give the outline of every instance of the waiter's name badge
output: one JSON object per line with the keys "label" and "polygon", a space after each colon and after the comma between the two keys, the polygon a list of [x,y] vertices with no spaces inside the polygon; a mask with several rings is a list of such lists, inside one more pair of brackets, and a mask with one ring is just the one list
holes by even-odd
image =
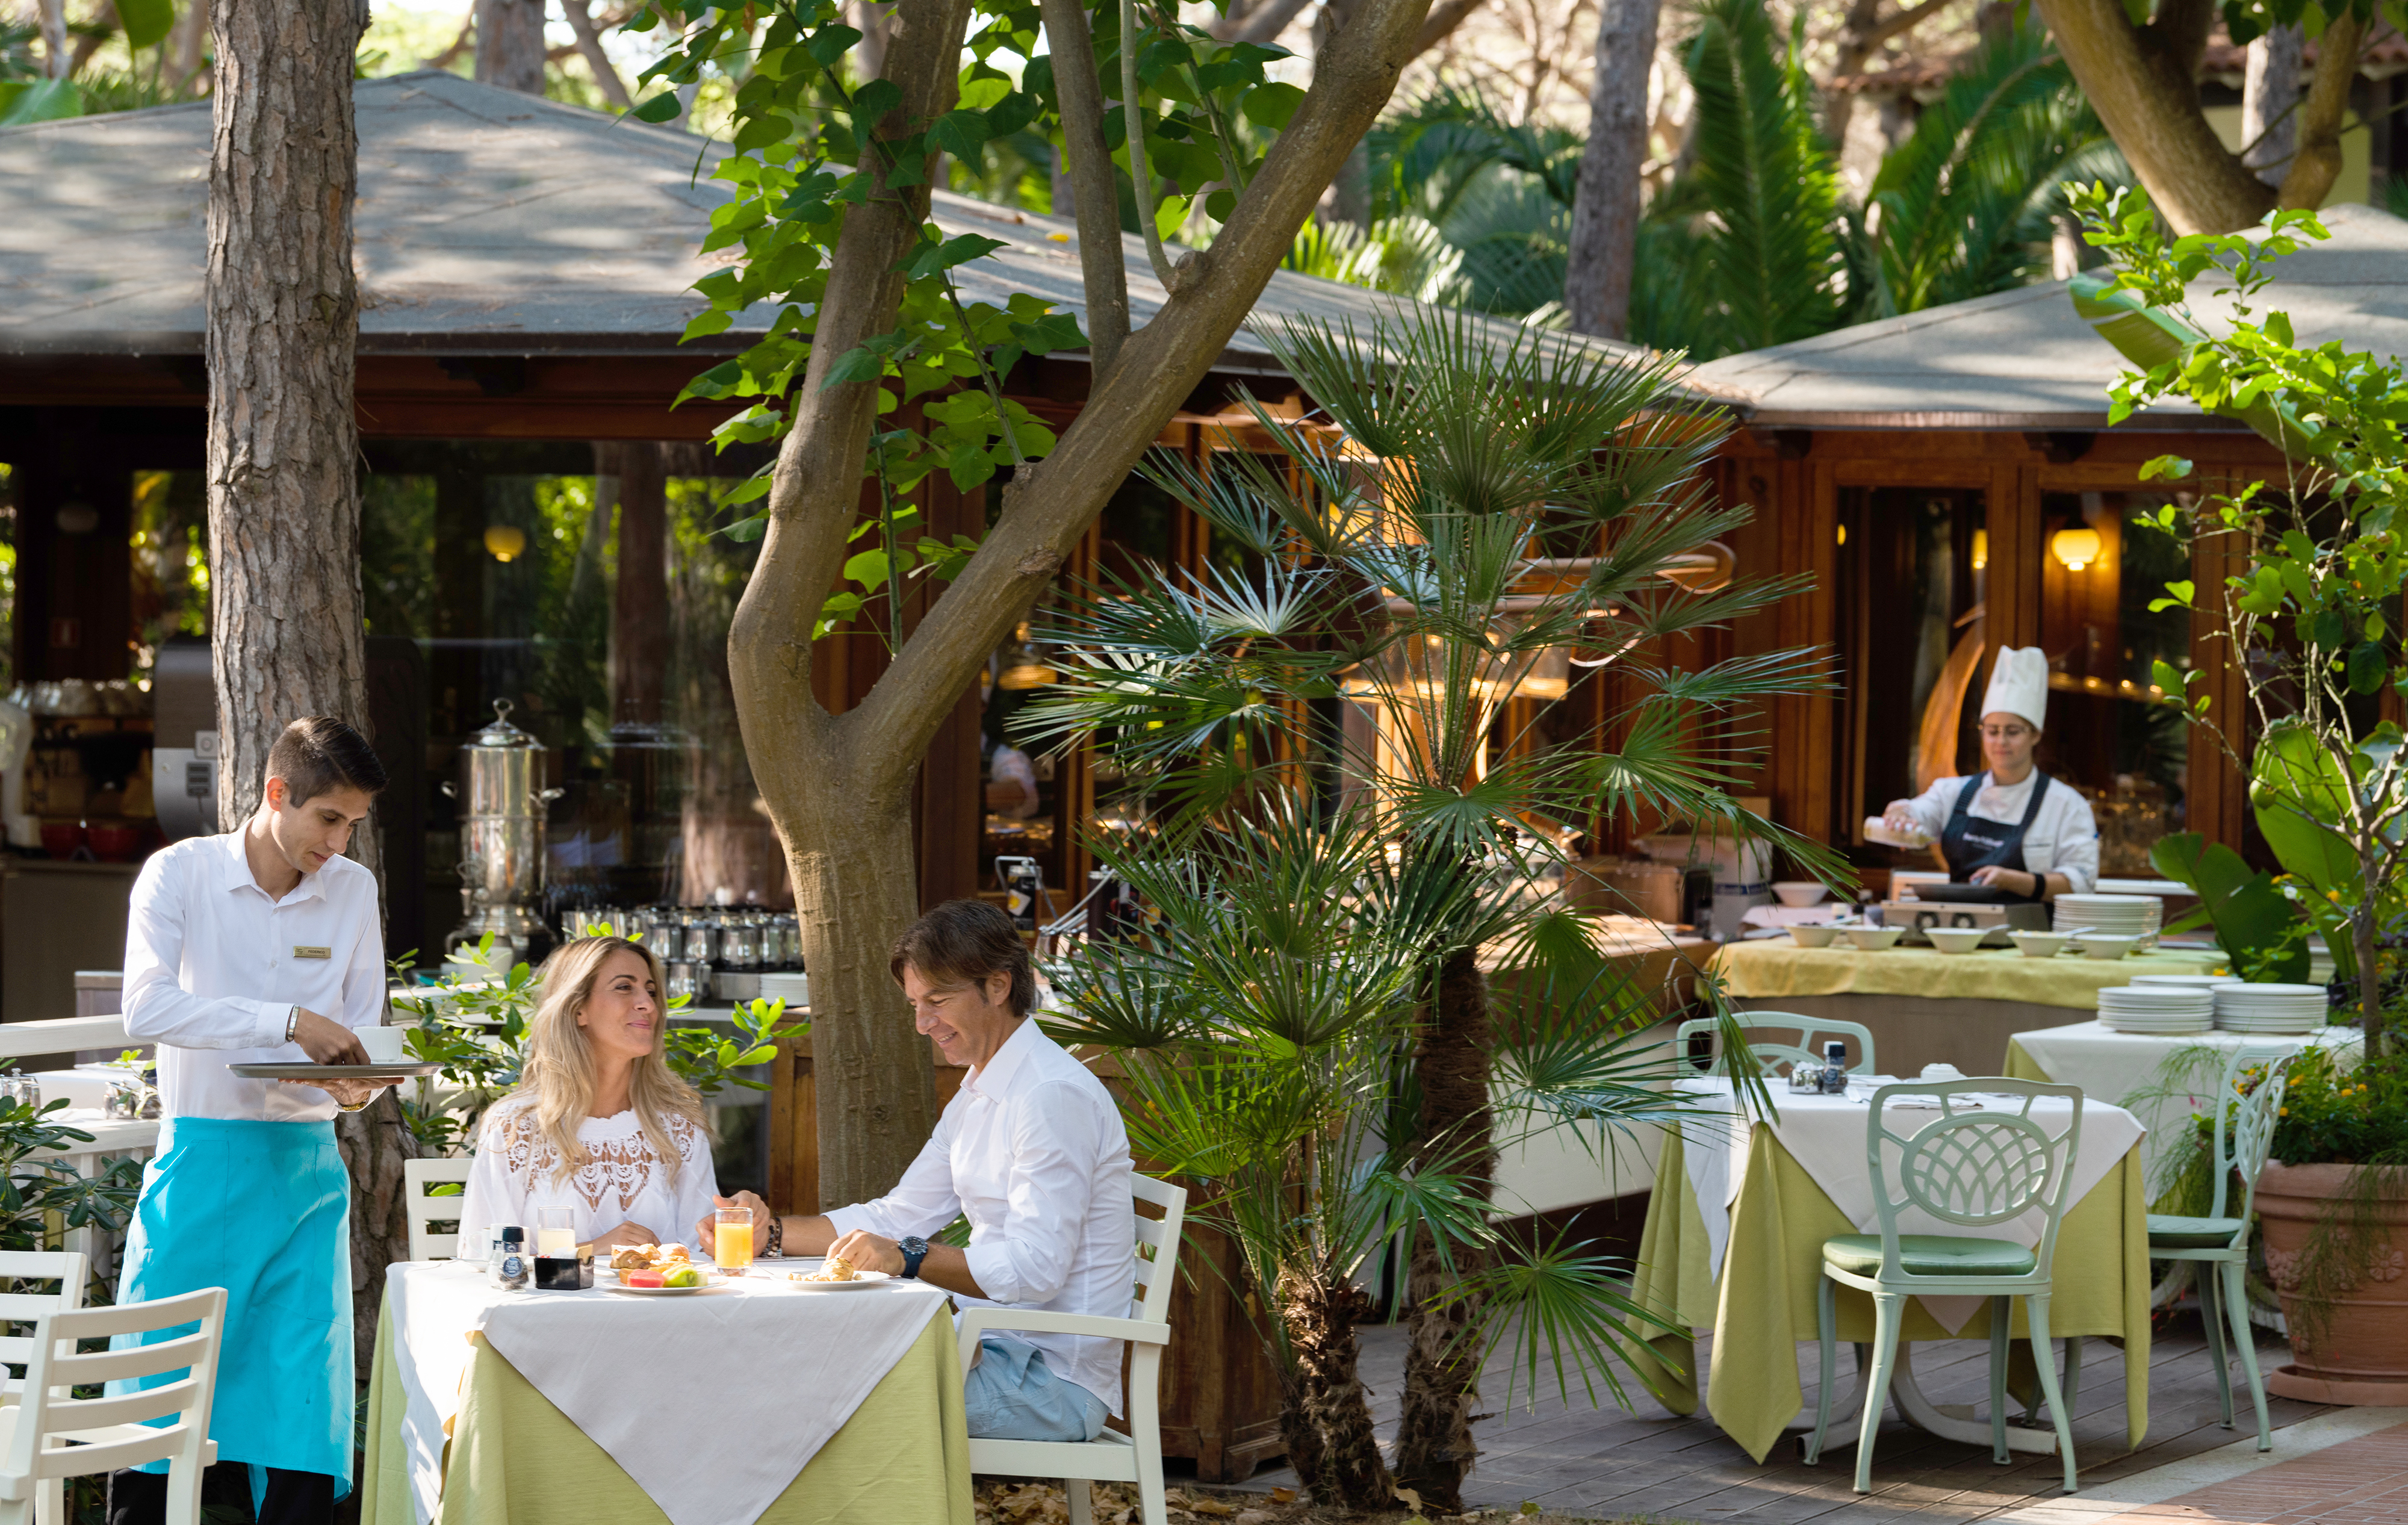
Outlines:
{"label": "waiter's name badge", "polygon": [[329,947],[294,945],[292,956],[297,959],[331,959],[333,950]]}

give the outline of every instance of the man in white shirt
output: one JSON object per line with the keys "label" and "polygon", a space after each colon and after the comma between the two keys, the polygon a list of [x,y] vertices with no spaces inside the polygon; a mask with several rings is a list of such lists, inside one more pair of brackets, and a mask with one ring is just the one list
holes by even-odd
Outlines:
{"label": "man in white shirt", "polygon": [[[971,1071],[923,1150],[889,1195],[817,1216],[778,1218],[751,1192],[720,1205],[752,1208],[756,1240],[771,1253],[839,1256],[858,1268],[924,1280],[955,1294],[957,1302],[1128,1317],[1135,1286],[1135,1226],[1129,1150],[1117,1106],[1098,1079],[1027,1018],[1036,989],[1027,950],[1005,912],[980,900],[953,900],[931,910],[902,935],[891,952],[891,969],[914,1006],[917,1029],[933,1040],[948,1062]],[[1093,1440],[1120,1405],[1123,1342],[1089,1335],[986,1335],[965,1391],[970,1435],[1052,1441]],[[926,1241],[959,1216],[971,1226],[966,1249]]]}
{"label": "man in white shirt", "polygon": [[[133,890],[124,962],[123,1023],[134,1041],[156,1044],[164,1124],[128,1235],[121,1302],[149,1301],[216,1285],[230,1293],[210,1429],[222,1463],[244,1467],[260,1525],[322,1525],[350,1485],[354,1387],[347,1177],[330,1121],[337,1111],[362,1108],[387,1081],[333,1081],[318,1086],[236,1077],[227,1066],[247,1062],[366,1063],[355,1029],[381,1023],[385,983],[377,880],[342,853],[387,777],[367,741],[340,719],[315,717],[293,722],[270,749],[261,806],[239,831],[178,842],[147,860]],[[117,1472],[110,1478],[109,1525],[146,1525],[164,1517],[166,1478],[151,1471]]]}
{"label": "man in white shirt", "polygon": [[2029,901],[2091,892],[2099,876],[2100,842],[2090,804],[2075,789],[2036,769],[2034,757],[2046,718],[2049,665],[2040,648],[2005,648],[1999,653],[1982,707],[1980,727],[1985,773],[1941,779],[1917,798],[1889,801],[1883,820],[1894,829],[1915,829],[1937,841],[1955,882],[1990,886],[2009,898]]}

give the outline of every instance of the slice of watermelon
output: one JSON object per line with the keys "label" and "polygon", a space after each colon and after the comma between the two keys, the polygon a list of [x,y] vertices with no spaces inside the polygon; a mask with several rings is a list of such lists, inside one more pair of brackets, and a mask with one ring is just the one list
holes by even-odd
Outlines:
{"label": "slice of watermelon", "polygon": [[662,1288],[665,1284],[665,1273],[649,1269],[625,1272],[621,1278],[624,1285],[635,1288]]}

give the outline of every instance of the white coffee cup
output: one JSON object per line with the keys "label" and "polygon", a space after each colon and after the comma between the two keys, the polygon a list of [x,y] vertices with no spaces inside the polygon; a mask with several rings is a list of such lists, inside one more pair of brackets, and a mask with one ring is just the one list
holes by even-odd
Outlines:
{"label": "white coffee cup", "polygon": [[407,1059],[406,1040],[407,1029],[403,1028],[380,1026],[357,1029],[357,1035],[371,1062],[380,1064],[403,1062]]}

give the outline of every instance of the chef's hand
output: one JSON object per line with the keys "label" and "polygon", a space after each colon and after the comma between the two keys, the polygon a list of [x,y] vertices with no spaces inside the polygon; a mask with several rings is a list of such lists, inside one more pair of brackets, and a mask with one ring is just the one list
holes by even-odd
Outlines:
{"label": "chef's hand", "polygon": [[[765,1250],[774,1216],[764,1200],[752,1191],[741,1191],[733,1199],[714,1195],[714,1206],[720,1208],[747,1208],[751,1209],[753,1242],[757,1253]],[[697,1220],[695,1227],[696,1242],[708,1245],[715,1243],[716,1223],[714,1216],[706,1216]]]}
{"label": "chef's hand", "polygon": [[1970,877],[1973,885],[1994,886],[2012,893],[2036,898],[2041,895],[2044,876],[1996,865],[1975,870]]}
{"label": "chef's hand", "polygon": [[1911,801],[1902,799],[1889,801],[1885,807],[1883,817],[1884,824],[1891,829],[1900,831],[1918,831],[1922,828],[1912,812]]}
{"label": "chef's hand", "polygon": [[840,1236],[830,1247],[827,1253],[830,1259],[841,1258],[856,1270],[880,1272],[898,1277],[906,1268],[903,1254],[895,1241],[856,1230]]}
{"label": "chef's hand", "polygon": [[321,1064],[366,1065],[371,1061],[353,1029],[304,1008],[298,1011],[294,1027],[294,1039],[311,1061]]}

